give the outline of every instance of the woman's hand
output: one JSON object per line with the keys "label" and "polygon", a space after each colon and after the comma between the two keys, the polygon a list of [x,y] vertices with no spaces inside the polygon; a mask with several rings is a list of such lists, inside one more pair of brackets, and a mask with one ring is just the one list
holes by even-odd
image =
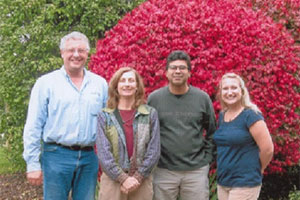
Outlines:
{"label": "woman's hand", "polygon": [[140,184],[136,178],[132,177],[129,177],[122,183],[121,188],[121,192],[125,193],[126,194],[135,190],[140,186]]}

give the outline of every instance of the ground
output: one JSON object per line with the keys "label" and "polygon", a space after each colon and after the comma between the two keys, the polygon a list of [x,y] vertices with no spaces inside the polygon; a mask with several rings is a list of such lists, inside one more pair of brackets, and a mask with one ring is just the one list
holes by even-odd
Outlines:
{"label": "ground", "polygon": [[16,173],[14,174],[2,175],[1,173],[0,178],[0,200],[42,200],[42,186],[31,186],[26,180],[26,178],[25,173]]}

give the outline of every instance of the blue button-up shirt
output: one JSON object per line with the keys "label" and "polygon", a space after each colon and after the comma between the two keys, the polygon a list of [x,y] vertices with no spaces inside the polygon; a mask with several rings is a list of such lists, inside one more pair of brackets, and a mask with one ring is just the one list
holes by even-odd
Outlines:
{"label": "blue button-up shirt", "polygon": [[41,140],[49,143],[54,142],[68,146],[74,145],[89,146],[93,146],[96,138],[97,114],[105,106],[107,98],[107,83],[103,78],[89,71],[84,69],[84,78],[80,90],[72,83],[71,79],[62,66],[62,68],[47,74],[39,78],[36,82],[32,90],[28,110],[27,120],[24,129],[23,139],[24,141],[24,151],[23,155],[27,165],[27,172],[41,170],[39,159],[41,148]]}

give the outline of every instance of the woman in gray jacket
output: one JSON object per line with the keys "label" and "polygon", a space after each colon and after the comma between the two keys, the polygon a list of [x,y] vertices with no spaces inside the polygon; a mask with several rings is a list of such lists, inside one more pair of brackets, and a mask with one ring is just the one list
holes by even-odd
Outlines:
{"label": "woman in gray jacket", "polygon": [[157,163],[160,156],[160,140],[158,116],[156,110],[144,103],[144,88],[142,79],[138,73],[134,69],[127,67],[119,69],[112,77],[109,84],[109,96],[106,109],[105,107],[98,115],[97,140],[96,138],[97,153],[101,168],[104,172],[101,177],[99,199],[104,200],[152,200],[153,193],[151,172]]}

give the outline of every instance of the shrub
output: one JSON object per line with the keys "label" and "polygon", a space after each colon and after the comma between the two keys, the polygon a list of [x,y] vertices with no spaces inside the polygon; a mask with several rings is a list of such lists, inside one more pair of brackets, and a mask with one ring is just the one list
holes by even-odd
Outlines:
{"label": "shrub", "polygon": [[263,179],[263,183],[259,200],[276,200],[280,199],[281,200],[299,200],[300,198],[296,197],[300,195],[300,193],[295,190],[299,189],[299,179],[300,175],[299,166],[292,166],[294,167],[289,167],[286,172],[287,173],[281,174],[283,173],[274,173],[264,177]]}
{"label": "shrub", "polygon": [[296,42],[300,44],[300,1],[296,0],[242,0],[228,0],[237,3],[238,3],[242,5],[250,7],[264,15],[272,17],[276,22],[286,27],[288,30],[292,35],[296,41]]}
{"label": "shrub", "polygon": [[289,200],[299,200],[300,198],[300,191],[299,190],[295,191],[297,190],[290,192],[288,198],[289,196]]}
{"label": "shrub", "polygon": [[113,73],[122,66],[133,66],[143,76],[147,94],[154,90],[168,84],[164,74],[167,55],[173,50],[179,49],[184,50],[191,56],[193,68],[190,80],[191,84],[204,90],[209,94],[213,102],[217,114],[221,106],[216,100],[217,84],[220,78],[225,72],[232,71],[241,75],[245,80],[253,100],[261,109],[274,140],[275,156],[266,173],[281,172],[285,171],[285,167],[297,164],[300,157],[299,148],[300,119],[299,114],[300,103],[299,62],[299,49],[294,46],[294,40],[285,28],[260,12],[256,12],[252,9],[223,0],[149,0],[128,14],[112,29],[106,33],[105,38],[98,41],[96,53],[92,55],[88,68],[109,80]]}
{"label": "shrub", "polygon": [[29,98],[30,91],[36,79],[41,75],[45,73],[61,67],[62,63],[58,46],[61,37],[70,32],[76,30],[85,33],[89,38],[91,42],[92,50],[94,50],[95,44],[95,38],[102,37],[105,30],[115,25],[122,16],[138,4],[141,0],[96,0],[92,1],[86,0],[55,0],[51,1],[41,0],[20,0],[8,1],[0,1],[0,109],[0,135],[4,134],[6,155],[14,166],[23,169],[25,165],[22,156],[23,147],[22,140],[22,135]]}

